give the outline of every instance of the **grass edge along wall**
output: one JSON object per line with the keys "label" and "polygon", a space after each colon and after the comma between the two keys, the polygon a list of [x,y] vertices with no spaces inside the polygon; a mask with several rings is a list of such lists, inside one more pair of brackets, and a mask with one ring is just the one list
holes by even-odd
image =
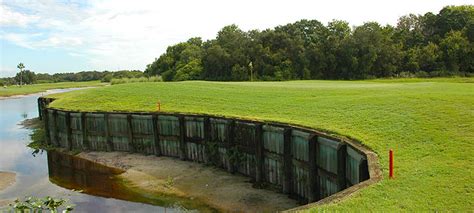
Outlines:
{"label": "grass edge along wall", "polygon": [[212,164],[233,173],[238,173],[250,177],[256,185],[269,185],[304,203],[326,203],[351,193],[360,188],[378,181],[382,178],[376,154],[357,142],[348,139],[336,137],[310,128],[275,122],[267,123],[255,121],[204,115],[171,113],[79,112],[54,109],[46,107],[54,99],[39,97],[38,102],[39,115],[44,121],[46,129],[46,141],[53,145],[71,150],[120,151],[176,157],[184,160]]}

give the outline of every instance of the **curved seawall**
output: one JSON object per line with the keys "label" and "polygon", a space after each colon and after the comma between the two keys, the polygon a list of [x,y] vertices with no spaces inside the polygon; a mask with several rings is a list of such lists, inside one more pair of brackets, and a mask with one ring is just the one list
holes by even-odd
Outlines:
{"label": "curved seawall", "polygon": [[134,113],[126,112],[79,112],[60,110],[46,107],[53,99],[40,97],[38,101],[38,108],[45,125],[47,143],[70,150],[118,151],[140,153],[148,155],[168,156],[190,161],[215,165],[232,173],[239,173],[251,178],[256,186],[270,186],[304,203],[325,203],[346,195],[358,189],[381,179],[381,174],[375,153],[356,142],[346,138],[342,138],[309,128],[283,123],[246,120],[208,115],[155,112]]}

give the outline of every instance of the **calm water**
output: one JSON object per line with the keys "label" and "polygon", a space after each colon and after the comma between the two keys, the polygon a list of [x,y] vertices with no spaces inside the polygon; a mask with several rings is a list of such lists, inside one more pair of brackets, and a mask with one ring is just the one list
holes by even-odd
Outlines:
{"label": "calm water", "polygon": [[[39,197],[50,196],[66,198],[76,205],[75,212],[177,212],[185,211],[181,206],[168,201],[171,199],[164,197],[154,197],[146,196],[124,190],[122,186],[116,184],[114,175],[123,172],[105,167],[94,163],[58,153],[48,153],[44,152],[32,155],[33,150],[25,145],[31,142],[29,135],[32,130],[24,129],[19,123],[24,120],[37,117],[37,99],[40,95],[36,94],[18,98],[12,98],[0,100],[0,171],[9,171],[17,173],[16,184],[0,192],[0,200],[20,198],[31,195]],[[48,93],[64,92],[68,90],[52,90]],[[82,189],[82,193],[70,189]]]}

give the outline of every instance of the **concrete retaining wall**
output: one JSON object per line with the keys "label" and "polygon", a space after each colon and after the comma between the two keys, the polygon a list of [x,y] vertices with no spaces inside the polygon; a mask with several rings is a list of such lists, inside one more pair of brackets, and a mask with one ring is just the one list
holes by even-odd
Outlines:
{"label": "concrete retaining wall", "polygon": [[54,100],[40,97],[38,101],[38,108],[45,125],[47,143],[70,150],[121,151],[160,156],[168,156],[200,163],[211,164],[233,173],[238,173],[250,177],[257,187],[268,185],[304,203],[311,203],[341,192],[349,187],[358,185],[367,180],[376,181],[381,178],[375,154],[355,141],[333,136],[320,131],[288,124],[263,122],[205,115],[154,112],[142,113],[114,112],[77,112],[54,109],[46,107]]}

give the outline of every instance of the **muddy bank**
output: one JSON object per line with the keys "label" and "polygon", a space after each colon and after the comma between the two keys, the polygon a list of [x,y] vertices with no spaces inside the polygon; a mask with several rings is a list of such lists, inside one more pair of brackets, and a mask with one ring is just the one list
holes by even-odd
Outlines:
{"label": "muddy bank", "polygon": [[228,212],[274,212],[293,208],[299,205],[297,201],[290,198],[286,195],[263,189],[257,189],[253,188],[249,178],[239,175],[232,175],[223,170],[200,164],[168,157],[145,156],[138,154],[134,154],[115,152],[84,152],[77,155],[79,157],[100,163],[109,166],[127,170],[120,177],[135,190],[140,190],[148,193],[161,194],[168,194],[192,199],[196,199],[214,208]]}
{"label": "muddy bank", "polygon": [[0,171],[0,191],[1,191],[14,184],[16,180],[16,174],[11,172],[6,172]]}
{"label": "muddy bank", "polygon": [[32,118],[30,119],[26,119],[20,122],[19,125],[26,129],[36,129],[40,128],[43,123],[38,119],[40,118]]}
{"label": "muddy bank", "polygon": [[[5,189],[12,185],[16,182],[16,174],[11,172],[6,172],[0,171],[0,192]],[[4,200],[0,199],[0,207],[9,206],[7,205],[13,202],[13,200]],[[1,213],[1,209],[0,211]]]}

